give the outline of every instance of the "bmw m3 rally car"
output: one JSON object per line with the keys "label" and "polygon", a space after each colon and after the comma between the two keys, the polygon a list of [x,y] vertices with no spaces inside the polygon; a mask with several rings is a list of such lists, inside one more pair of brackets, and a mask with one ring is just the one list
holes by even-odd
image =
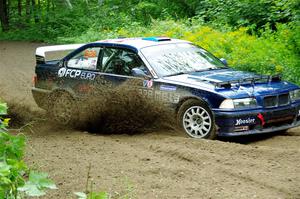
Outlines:
{"label": "bmw m3 rally car", "polygon": [[[232,136],[265,133],[289,129],[300,125],[300,89],[297,85],[281,80],[280,76],[268,76],[234,70],[227,66],[226,60],[217,58],[205,50],[187,41],[162,37],[149,37],[145,38],[127,38],[104,40],[86,44],[63,45],[40,47],[36,49],[36,66],[34,79],[33,96],[38,105],[49,110],[54,109],[52,116],[66,125],[73,117],[69,107],[76,103],[74,99],[85,94],[97,80],[99,87],[107,85],[115,87],[129,79],[140,81],[140,91],[146,96],[153,99],[163,101],[173,107],[176,112],[178,124],[187,135],[194,138],[206,138],[211,139],[217,136]],[[47,51],[74,50],[62,59],[47,61],[45,57]]]}

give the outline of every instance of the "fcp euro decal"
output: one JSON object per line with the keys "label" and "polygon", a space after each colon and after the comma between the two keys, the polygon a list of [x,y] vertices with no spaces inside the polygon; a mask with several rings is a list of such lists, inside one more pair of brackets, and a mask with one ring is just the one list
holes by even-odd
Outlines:
{"label": "fcp euro decal", "polygon": [[94,80],[96,76],[96,74],[91,72],[87,72],[75,69],[60,68],[58,71],[58,77],[65,77],[76,78],[90,80]]}

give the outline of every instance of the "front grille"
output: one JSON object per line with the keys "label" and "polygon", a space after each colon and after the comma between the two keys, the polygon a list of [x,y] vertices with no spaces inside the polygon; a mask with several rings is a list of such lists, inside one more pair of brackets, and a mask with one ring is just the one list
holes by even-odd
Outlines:
{"label": "front grille", "polygon": [[290,102],[289,98],[289,94],[282,94],[278,96],[278,105],[280,106],[289,104],[289,100]]}
{"label": "front grille", "polygon": [[269,97],[265,97],[264,100],[264,107],[273,107],[277,105],[277,96],[267,96]]}
{"label": "front grille", "polygon": [[286,94],[282,94],[273,96],[268,96],[264,97],[263,104],[264,102],[264,107],[268,108],[270,107],[274,107],[287,105],[291,102],[290,101],[289,93],[284,93]]}

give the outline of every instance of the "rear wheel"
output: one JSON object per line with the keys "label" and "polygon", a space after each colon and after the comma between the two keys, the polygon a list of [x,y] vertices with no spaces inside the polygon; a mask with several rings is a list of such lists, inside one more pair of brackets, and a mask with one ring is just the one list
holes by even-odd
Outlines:
{"label": "rear wheel", "polygon": [[181,129],[183,129],[186,134],[191,137],[196,138],[214,139],[216,137],[216,133],[214,119],[212,113],[208,107],[205,103],[199,100],[193,99],[189,99],[183,103],[179,109],[177,117],[178,124]]}
{"label": "rear wheel", "polygon": [[63,125],[70,125],[74,123],[77,113],[76,103],[74,98],[69,94],[64,92],[60,92],[55,94],[51,96],[52,103],[51,110],[49,111],[53,117],[53,118],[55,121],[56,122]]}

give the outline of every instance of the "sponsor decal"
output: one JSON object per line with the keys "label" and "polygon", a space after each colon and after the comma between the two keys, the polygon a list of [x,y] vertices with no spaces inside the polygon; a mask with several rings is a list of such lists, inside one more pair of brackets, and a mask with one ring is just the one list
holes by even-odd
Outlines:
{"label": "sponsor decal", "polygon": [[58,72],[58,77],[63,77],[67,69],[65,68],[60,68]]}
{"label": "sponsor decal", "polygon": [[151,99],[153,99],[164,102],[177,103],[178,103],[181,95],[177,93],[173,93],[161,91],[146,89],[139,89],[140,94],[145,97]]}
{"label": "sponsor decal", "polygon": [[243,125],[247,124],[245,125],[254,124],[255,124],[255,118],[248,118],[246,119],[236,119],[235,126]]}
{"label": "sponsor decal", "polygon": [[161,85],[160,88],[160,90],[165,91],[176,91],[177,87],[176,86],[166,85]]}
{"label": "sponsor decal", "polygon": [[143,87],[152,88],[153,84],[153,80],[144,80],[143,83]]}
{"label": "sponsor decal", "polygon": [[237,132],[245,131],[249,130],[249,126],[238,126],[236,127],[235,127],[234,131]]}
{"label": "sponsor decal", "polygon": [[63,68],[59,69],[58,73],[58,77],[63,77],[78,78],[88,80],[94,80],[96,76],[96,74],[95,73],[87,72],[75,69],[72,69]]}
{"label": "sponsor decal", "polygon": [[96,50],[85,50],[84,53],[84,57],[86,58],[93,57],[91,58],[96,57],[97,57],[97,53]]}
{"label": "sponsor decal", "polygon": [[300,110],[298,110],[298,115],[296,116],[300,116]]}

